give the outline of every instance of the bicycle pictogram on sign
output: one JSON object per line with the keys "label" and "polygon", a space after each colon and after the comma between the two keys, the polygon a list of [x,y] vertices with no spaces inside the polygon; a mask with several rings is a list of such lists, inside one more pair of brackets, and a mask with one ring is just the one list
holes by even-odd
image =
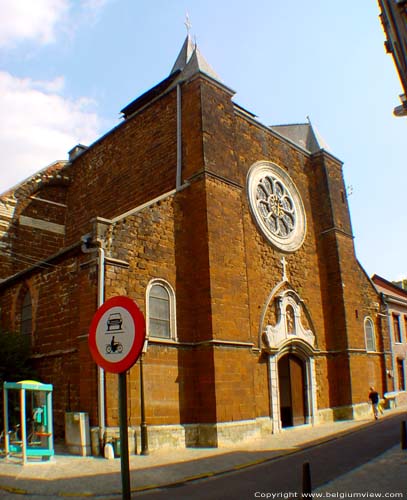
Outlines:
{"label": "bicycle pictogram on sign", "polygon": [[127,297],[120,296],[111,298],[100,307],[95,314],[92,321],[89,334],[89,345],[91,353],[96,363],[107,371],[114,373],[121,373],[127,370],[135,363],[139,356],[143,347],[145,338],[145,321],[142,313],[135,302]]}

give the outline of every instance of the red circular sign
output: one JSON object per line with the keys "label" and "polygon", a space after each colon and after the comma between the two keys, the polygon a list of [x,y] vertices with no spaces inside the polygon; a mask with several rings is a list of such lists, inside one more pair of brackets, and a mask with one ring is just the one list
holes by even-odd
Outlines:
{"label": "red circular sign", "polygon": [[109,372],[116,373],[122,373],[129,369],[137,360],[142,350],[145,339],[145,321],[142,313],[135,302],[130,298],[123,296],[117,296],[106,301],[96,312],[92,320],[89,333],[89,347],[93,358],[97,364]]}

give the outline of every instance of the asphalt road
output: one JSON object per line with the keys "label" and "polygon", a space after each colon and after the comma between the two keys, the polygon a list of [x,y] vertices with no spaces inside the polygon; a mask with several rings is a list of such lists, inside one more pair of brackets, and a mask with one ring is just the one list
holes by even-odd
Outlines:
{"label": "asphalt road", "polygon": [[292,498],[301,498],[302,484],[302,469],[305,462],[310,464],[312,488],[316,488],[357,467],[368,462],[400,442],[401,421],[406,417],[400,414],[393,417],[378,421],[372,425],[347,435],[337,437],[328,442],[249,468],[208,479],[196,481],[169,488],[138,494],[147,500],[191,499],[196,500],[242,500],[267,497],[261,495],[267,492],[281,493],[279,498],[290,498],[289,492]]}

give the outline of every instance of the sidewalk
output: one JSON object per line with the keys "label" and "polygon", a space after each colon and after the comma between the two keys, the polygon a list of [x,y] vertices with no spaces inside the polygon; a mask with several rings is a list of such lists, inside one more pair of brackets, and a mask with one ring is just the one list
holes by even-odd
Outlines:
{"label": "sidewalk", "polygon": [[[363,426],[374,425],[375,421],[370,420],[346,421],[319,425],[314,427],[304,426],[289,429],[277,434],[228,448],[207,448],[165,449],[153,452],[147,456],[130,456],[131,489],[133,493],[214,475],[243,468],[275,458],[323,442],[334,439],[340,434],[351,432]],[[120,459],[108,460],[98,457],[81,457],[57,453],[51,462],[31,462],[24,466],[5,458],[0,458],[0,498],[14,499],[21,498],[43,498],[49,500],[64,497],[109,499],[121,497]],[[379,469],[383,469],[381,474],[387,481],[391,480],[393,489],[384,491],[405,491],[407,500],[407,464],[407,452],[401,451],[398,445],[373,461],[339,478],[316,491],[359,491],[346,489],[354,485],[357,480],[361,481],[361,491],[366,491],[367,485],[372,483],[371,474],[377,479]],[[402,478],[404,490],[400,489],[402,485],[401,479],[399,489],[394,489],[394,472]],[[407,408],[402,408],[386,413],[384,418],[403,412]]]}

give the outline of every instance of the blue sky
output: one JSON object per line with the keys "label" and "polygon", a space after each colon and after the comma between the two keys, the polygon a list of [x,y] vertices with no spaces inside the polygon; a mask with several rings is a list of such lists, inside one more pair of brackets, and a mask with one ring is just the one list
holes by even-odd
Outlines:
{"label": "blue sky", "polygon": [[194,36],[203,55],[227,85],[236,91],[234,101],[256,114],[265,125],[305,122],[308,115],[330,148],[330,152],[343,161],[357,255],[368,274],[376,273],[390,280],[407,277],[405,216],[406,160],[403,151],[406,140],[407,118],[395,118],[392,113],[402,89],[392,59],[383,49],[384,35],[378,17],[379,11],[375,0],[343,0],[339,3],[322,0],[292,0],[285,2],[274,0],[154,0],[0,0],[2,27],[0,34],[0,145],[2,153],[0,187],[2,192],[58,159],[67,159],[67,152],[77,143],[88,144],[120,122],[120,109],[167,76],[186,36],[185,13],[189,13]]}

